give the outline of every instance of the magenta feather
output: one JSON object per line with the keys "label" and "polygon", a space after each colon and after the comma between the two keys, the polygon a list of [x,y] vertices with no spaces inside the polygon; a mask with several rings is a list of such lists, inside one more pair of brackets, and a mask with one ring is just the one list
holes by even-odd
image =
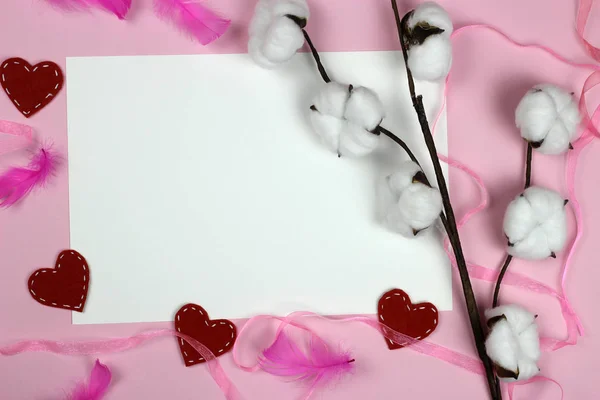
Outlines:
{"label": "magenta feather", "polygon": [[0,206],[4,207],[8,207],[13,205],[31,192],[36,187],[45,185],[47,181],[53,174],[55,170],[57,162],[57,157],[53,152],[48,149],[42,148],[32,159],[27,167],[12,167],[0,176]]}
{"label": "magenta feather", "polygon": [[311,382],[313,386],[324,385],[341,376],[352,371],[354,366],[354,360],[348,352],[335,352],[321,339],[314,335],[305,353],[282,331],[275,341],[269,348],[265,349],[259,358],[259,365],[264,371],[277,376],[288,377],[298,380]]}
{"label": "magenta feather", "polygon": [[92,370],[88,384],[79,384],[69,398],[69,400],[100,400],[106,392],[111,381],[112,375],[108,367],[97,360]]}
{"label": "magenta feather", "polygon": [[58,8],[69,11],[76,10],[82,10],[92,8],[96,8],[103,9],[112,13],[122,20],[125,18],[131,7],[132,0],[46,0],[52,5]]}
{"label": "magenta feather", "polygon": [[220,37],[226,32],[230,25],[231,21],[221,17],[205,6],[193,0],[154,0],[154,9],[159,18],[170,21],[177,26],[184,32],[197,40],[203,45],[207,45]]}

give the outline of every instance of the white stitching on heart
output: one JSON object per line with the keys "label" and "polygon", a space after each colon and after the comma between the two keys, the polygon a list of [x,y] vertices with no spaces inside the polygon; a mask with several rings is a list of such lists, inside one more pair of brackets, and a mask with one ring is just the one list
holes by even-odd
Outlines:
{"label": "white stitching on heart", "polygon": [[[224,325],[228,325],[231,329],[231,340],[226,343],[223,348],[217,350],[217,354],[222,353],[227,350],[226,349],[232,342],[235,336],[234,334],[235,328],[233,324],[222,321],[220,321],[219,324]],[[215,323],[211,326],[208,322],[209,316],[203,313],[202,309],[198,309],[195,307],[191,306],[189,307],[185,307],[180,313],[185,313],[189,309],[193,310],[198,312],[201,316],[206,317],[205,321],[207,326],[214,327],[218,324]],[[201,356],[195,360],[185,359],[187,364],[192,364],[196,362],[201,362],[206,360]],[[179,312],[176,318],[176,324],[180,321],[180,317]],[[185,345],[184,339],[180,339],[181,346]],[[176,328],[178,332],[181,332],[181,329],[178,325]],[[182,348],[182,350],[186,358],[188,355]]]}
{"label": "white stitching on heart", "polygon": [[[35,284],[35,278],[40,274],[47,273],[49,270],[42,270],[36,272],[30,279],[29,288],[30,286],[30,292],[36,300],[46,303],[48,301],[40,297],[37,294],[32,288]],[[82,290],[85,292],[80,298],[81,302],[76,306],[62,304],[62,307],[77,309],[81,309],[83,306],[83,301],[85,297],[85,293],[87,286],[85,283],[86,281],[86,277],[84,273],[84,275]],[[78,256],[77,257],[82,263],[82,267],[84,272],[86,272],[87,268],[84,259]],[[53,275],[57,273],[61,266],[61,262],[58,262],[55,270],[52,271]],[[62,252],[56,261],[60,261],[64,256],[66,252]],[[70,251],[70,255],[76,255],[75,251]],[[51,305],[58,306],[58,304],[52,301]]]}

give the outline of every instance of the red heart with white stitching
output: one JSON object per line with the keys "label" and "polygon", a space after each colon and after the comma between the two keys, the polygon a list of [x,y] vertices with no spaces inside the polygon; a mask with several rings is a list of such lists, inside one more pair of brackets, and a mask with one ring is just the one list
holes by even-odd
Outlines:
{"label": "red heart with white stitching", "polygon": [[[208,314],[202,307],[195,304],[185,304],[177,313],[175,317],[175,329],[179,332],[189,336],[196,340],[206,347],[217,357],[231,350],[235,342],[237,335],[237,330],[235,326],[231,321],[224,319],[214,320],[210,320]],[[182,356],[187,367],[207,361],[188,343],[183,339],[179,337],[178,342]]]}
{"label": "red heart with white stitching", "polygon": [[[378,305],[378,316],[379,320],[390,328],[398,332],[416,339],[421,340],[427,337],[436,329],[439,319],[437,308],[432,304],[427,302],[425,303],[413,304],[407,294],[403,291],[399,289],[394,289],[385,293],[380,299]],[[386,338],[386,343],[390,350],[401,348],[405,346]]]}
{"label": "red heart with white stitching", "polygon": [[5,92],[13,104],[24,116],[28,118],[35,114],[51,102],[62,88],[64,79],[62,71],[56,63],[48,61],[41,62],[33,66],[26,61],[20,58],[10,58],[2,63],[0,67],[0,83]]}
{"label": "red heart with white stitching", "polygon": [[84,256],[73,250],[65,250],[60,253],[56,261],[55,268],[44,268],[36,270],[31,275],[28,283],[29,291],[33,298],[41,304],[52,307],[82,312],[86,302],[89,283],[89,268]]}

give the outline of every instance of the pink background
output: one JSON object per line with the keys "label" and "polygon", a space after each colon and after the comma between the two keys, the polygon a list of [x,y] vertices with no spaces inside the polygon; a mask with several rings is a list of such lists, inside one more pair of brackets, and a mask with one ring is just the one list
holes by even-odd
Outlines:
{"label": "pink background", "polygon": [[[462,235],[468,259],[496,268],[502,261],[504,241],[500,227],[503,210],[522,185],[524,147],[513,124],[514,107],[527,88],[546,80],[579,92],[588,71],[566,67],[535,50],[517,50],[492,33],[472,32],[460,37],[455,45],[452,88],[449,98],[449,135],[451,155],[479,171],[491,191],[491,207],[465,227]],[[50,8],[42,1],[3,0],[0,9],[0,58],[23,57],[33,63],[52,59],[64,68],[66,56],[144,55],[148,54],[245,53],[246,27],[255,1],[243,0],[211,1],[235,22],[232,28],[219,42],[205,48],[190,41],[152,15],[151,0],[135,0],[128,23],[103,13],[65,15]],[[52,266],[58,251],[69,247],[67,172],[64,166],[48,189],[31,196],[18,207],[0,211],[0,346],[27,338],[64,339],[131,335],[149,328],[170,326],[166,324],[139,324],[72,327],[70,312],[43,307],[31,299],[25,287],[28,276],[35,268]],[[357,370],[355,375],[316,396],[323,399],[391,399],[486,398],[485,381],[480,377],[409,350],[388,351],[383,339],[367,328],[353,325],[335,326],[319,323],[314,326],[331,340],[342,341],[355,352]],[[597,305],[600,299],[597,245],[600,235],[600,208],[594,206],[598,195],[596,171],[600,168],[600,148],[594,143],[584,152],[577,177],[578,191],[585,218],[585,234],[574,260],[575,264],[568,280],[568,292],[588,332],[576,346],[542,356],[541,373],[558,381],[565,387],[565,398],[581,400],[597,398],[598,389],[594,389],[600,343]],[[116,378],[106,399],[219,399],[223,397],[204,367],[184,368],[175,339],[162,339],[124,354],[104,355],[100,359],[111,367]],[[472,0],[441,0],[458,26],[476,21],[493,24],[521,41],[537,41],[574,60],[588,61],[574,31],[576,0],[506,0],[499,2]],[[320,51],[381,50],[399,49],[389,0],[311,0],[312,17],[308,28]],[[86,377],[94,358],[57,356],[48,354],[25,354],[13,357],[0,357],[0,399],[60,399],[76,380]],[[62,153],[66,152],[66,98],[64,89],[54,102],[28,121],[0,94],[0,118],[31,124],[42,139],[51,139]],[[249,399],[295,399],[303,392],[302,388],[261,373],[250,374],[235,368],[229,355],[219,358],[239,389]],[[502,292],[503,301],[518,301],[537,313],[543,335],[563,338],[565,332],[558,305],[553,299],[506,287]],[[430,340],[469,354],[474,354],[460,290],[455,286],[455,312],[443,313],[440,326]],[[548,184],[564,193],[564,157],[534,156],[534,182]],[[556,287],[562,258],[541,263],[515,262],[512,268]],[[459,216],[477,202],[477,193],[472,183],[454,170],[451,174],[453,198]],[[520,390],[518,399],[559,399],[558,388],[538,382]],[[489,284],[475,283],[482,307],[489,304],[492,288]],[[25,152],[2,158],[2,165],[26,160]],[[399,1],[402,11],[416,5],[412,1]],[[593,42],[600,29],[589,29],[588,36]],[[593,26],[600,16],[598,11],[590,20]]]}

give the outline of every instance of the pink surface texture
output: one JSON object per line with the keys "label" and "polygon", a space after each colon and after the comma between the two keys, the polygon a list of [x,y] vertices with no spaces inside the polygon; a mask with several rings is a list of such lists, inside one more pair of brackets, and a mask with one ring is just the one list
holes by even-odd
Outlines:
{"label": "pink surface texture", "polygon": [[[537,50],[516,49],[492,32],[474,31],[463,35],[455,42],[453,72],[448,100],[448,131],[451,155],[479,172],[491,194],[490,208],[477,216],[461,231],[467,259],[497,269],[503,260],[502,216],[509,201],[523,186],[524,146],[514,125],[514,110],[522,94],[535,83],[552,82],[578,93],[590,71],[568,67]],[[151,0],[134,0],[127,22],[103,12],[65,14],[52,9],[43,1],[2,0],[0,7],[0,59],[18,56],[34,63],[50,59],[65,68],[65,56],[79,56],[220,53],[246,53],[247,26],[255,1],[246,0],[212,0],[208,4],[233,21],[230,31],[214,44],[204,47],[187,39],[171,26],[158,20],[153,14]],[[171,327],[169,323],[90,326],[72,326],[70,312],[40,306],[28,295],[26,283],[31,270],[52,265],[58,252],[69,247],[68,182],[65,163],[48,189],[33,194],[21,204],[0,213],[0,347],[24,339],[86,339],[127,336],[152,328]],[[350,347],[357,361],[354,375],[315,396],[321,399],[486,399],[487,391],[484,378],[406,349],[389,351],[382,338],[366,327],[356,324],[330,324],[322,321],[309,324],[324,337]],[[600,194],[596,172],[600,167],[600,147],[595,142],[584,151],[577,174],[577,193],[584,211],[584,233],[567,282],[568,294],[587,332],[577,345],[542,355],[541,373],[562,383],[567,400],[597,399],[600,392],[596,382],[597,358],[600,353],[600,318],[596,307],[600,300],[597,243],[600,238],[600,209],[594,207]],[[128,352],[98,357],[113,370],[113,382],[105,399],[220,399],[224,397],[203,366],[184,368],[175,339],[167,337]],[[518,40],[546,45],[573,61],[590,62],[575,34],[576,0],[506,0],[499,2],[472,0],[441,0],[457,26],[476,22],[494,25]],[[309,30],[320,51],[385,50],[399,49],[389,0],[312,0]],[[0,400],[63,399],[77,381],[85,378],[96,357],[71,357],[37,353],[0,358]],[[7,97],[0,95],[0,119],[30,124],[41,139],[54,141],[55,149],[67,155],[66,95],[64,89],[52,103],[28,121],[13,107]],[[236,368],[228,354],[219,360],[246,399],[297,399],[306,389],[264,373],[248,373]],[[475,354],[458,280],[455,284],[455,311],[441,314],[439,327],[429,340],[470,355]],[[558,303],[552,298],[505,286],[500,297],[502,302],[518,302],[538,314],[542,335],[561,338],[566,334]],[[534,155],[533,182],[547,185],[565,193],[565,158]],[[478,202],[476,186],[459,171],[450,172],[455,210],[460,217]],[[560,258],[539,263],[516,261],[510,268],[558,288],[560,264],[565,260]],[[560,390],[549,383],[539,382],[517,389],[516,399],[543,400],[560,399]],[[595,5],[586,37],[597,47],[600,43],[600,5]],[[490,305],[493,288],[489,283],[474,283],[482,309]],[[26,163],[26,152],[3,156],[2,167],[14,162]],[[399,0],[401,12],[415,6],[416,2]]]}

